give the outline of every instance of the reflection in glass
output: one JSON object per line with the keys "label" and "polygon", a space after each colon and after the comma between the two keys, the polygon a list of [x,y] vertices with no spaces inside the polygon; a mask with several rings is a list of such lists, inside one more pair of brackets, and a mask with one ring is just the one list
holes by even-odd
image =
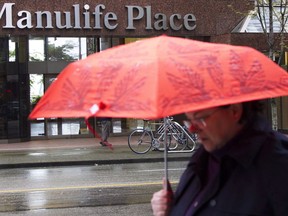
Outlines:
{"label": "reflection in glass", "polygon": [[80,45],[79,49],[80,47],[80,52],[81,54],[80,59],[83,59],[87,57],[87,39],[85,38],[80,38]]}
{"label": "reflection in glass", "polygon": [[16,38],[14,37],[10,37],[9,42],[9,62],[15,62],[16,60],[16,42],[15,44]]}
{"label": "reflection in glass", "polygon": [[[30,74],[30,96],[31,110],[34,108],[43,95],[44,93],[44,87],[43,78],[43,74],[40,75],[36,74]],[[36,119],[38,120],[31,121],[31,133],[30,133],[32,137],[37,136],[42,136],[45,134],[44,123],[44,119]]]}
{"label": "reflection in glass", "polygon": [[57,37],[50,37],[48,38],[47,51],[47,59],[50,61],[72,61],[79,60],[79,38],[75,38]]}
{"label": "reflection in glass", "polygon": [[31,37],[29,40],[29,61],[34,61],[38,62],[39,61],[43,61],[45,60],[45,56],[44,47],[45,42],[43,37]]}
{"label": "reflection in glass", "polygon": [[114,120],[112,123],[112,129],[113,133],[121,133],[122,131],[121,124],[121,120]]}
{"label": "reflection in glass", "polygon": [[41,120],[37,120],[39,121],[31,122],[31,137],[40,136],[44,136],[45,134],[44,124],[44,120],[40,121]]}
{"label": "reflection in glass", "polygon": [[62,128],[62,135],[76,135],[80,133],[80,123],[78,119],[63,119]]}
{"label": "reflection in glass", "polygon": [[50,136],[54,136],[59,135],[58,132],[58,125],[56,121],[49,121],[47,124],[47,135]]}
{"label": "reflection in glass", "polygon": [[43,74],[39,75],[37,74],[30,74],[30,101],[33,109],[37,103],[42,96],[43,96],[44,92]]}
{"label": "reflection in glass", "polygon": [[102,51],[107,49],[111,47],[112,47],[112,39],[110,38],[105,38],[103,37],[99,39],[100,41],[100,50]]}

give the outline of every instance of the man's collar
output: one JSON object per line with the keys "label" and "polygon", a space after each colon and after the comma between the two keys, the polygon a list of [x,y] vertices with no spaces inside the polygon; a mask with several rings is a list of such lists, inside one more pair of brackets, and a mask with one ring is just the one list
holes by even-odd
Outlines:
{"label": "man's collar", "polygon": [[271,132],[270,128],[265,120],[259,116],[255,116],[255,117],[251,122],[247,122],[241,131],[221,149],[220,148],[219,152],[212,153],[218,156],[222,156],[226,155],[231,157],[244,167],[249,167],[252,163],[257,154],[261,148],[261,147],[266,141],[268,137],[269,132]]}

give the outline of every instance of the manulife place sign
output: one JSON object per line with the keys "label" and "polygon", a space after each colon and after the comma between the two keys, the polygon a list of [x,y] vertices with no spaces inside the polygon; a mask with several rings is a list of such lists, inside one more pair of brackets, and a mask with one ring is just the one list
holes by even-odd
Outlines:
{"label": "manulife place sign", "polygon": [[[82,6],[79,4],[73,4],[70,11],[54,11],[40,10],[31,12],[27,10],[16,10],[16,3],[5,3],[0,6],[0,20],[2,24],[1,29],[46,29],[57,29],[90,30],[98,30],[105,29],[110,31],[117,30],[117,28],[125,28],[125,30],[140,30],[136,28],[155,31],[164,31],[168,30],[177,31],[183,30],[188,31],[193,31],[196,27],[196,17],[191,13],[183,14],[179,13],[175,13],[168,15],[164,13],[153,13],[153,9],[152,6],[124,5],[123,8],[124,18],[121,12],[121,21],[116,12],[111,11],[103,4],[92,5],[86,4]],[[125,22],[124,26],[118,23],[123,23],[123,18]],[[139,22],[143,23],[139,28]]]}

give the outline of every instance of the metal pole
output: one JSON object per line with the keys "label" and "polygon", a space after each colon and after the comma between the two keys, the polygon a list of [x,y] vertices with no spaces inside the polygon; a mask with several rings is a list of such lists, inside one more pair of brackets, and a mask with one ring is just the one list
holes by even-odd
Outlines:
{"label": "metal pole", "polygon": [[165,184],[165,188],[167,191],[168,187],[168,153],[167,136],[168,124],[168,120],[166,116],[164,119],[164,168]]}

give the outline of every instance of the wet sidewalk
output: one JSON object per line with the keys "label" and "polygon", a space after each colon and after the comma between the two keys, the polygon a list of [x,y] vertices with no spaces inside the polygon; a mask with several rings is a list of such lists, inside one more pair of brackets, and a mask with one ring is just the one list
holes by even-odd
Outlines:
{"label": "wet sidewalk", "polygon": [[[41,140],[17,143],[0,144],[0,169],[31,167],[71,166],[88,165],[115,164],[120,163],[131,163],[154,162],[163,162],[163,152],[155,151],[150,151],[145,154],[136,154],[129,149],[126,136],[121,136],[117,137],[110,137],[109,141],[113,146],[113,151],[107,147],[103,147],[99,144],[99,140],[95,138],[77,138],[63,139]],[[188,160],[193,153],[168,153],[168,161],[183,160]]]}

